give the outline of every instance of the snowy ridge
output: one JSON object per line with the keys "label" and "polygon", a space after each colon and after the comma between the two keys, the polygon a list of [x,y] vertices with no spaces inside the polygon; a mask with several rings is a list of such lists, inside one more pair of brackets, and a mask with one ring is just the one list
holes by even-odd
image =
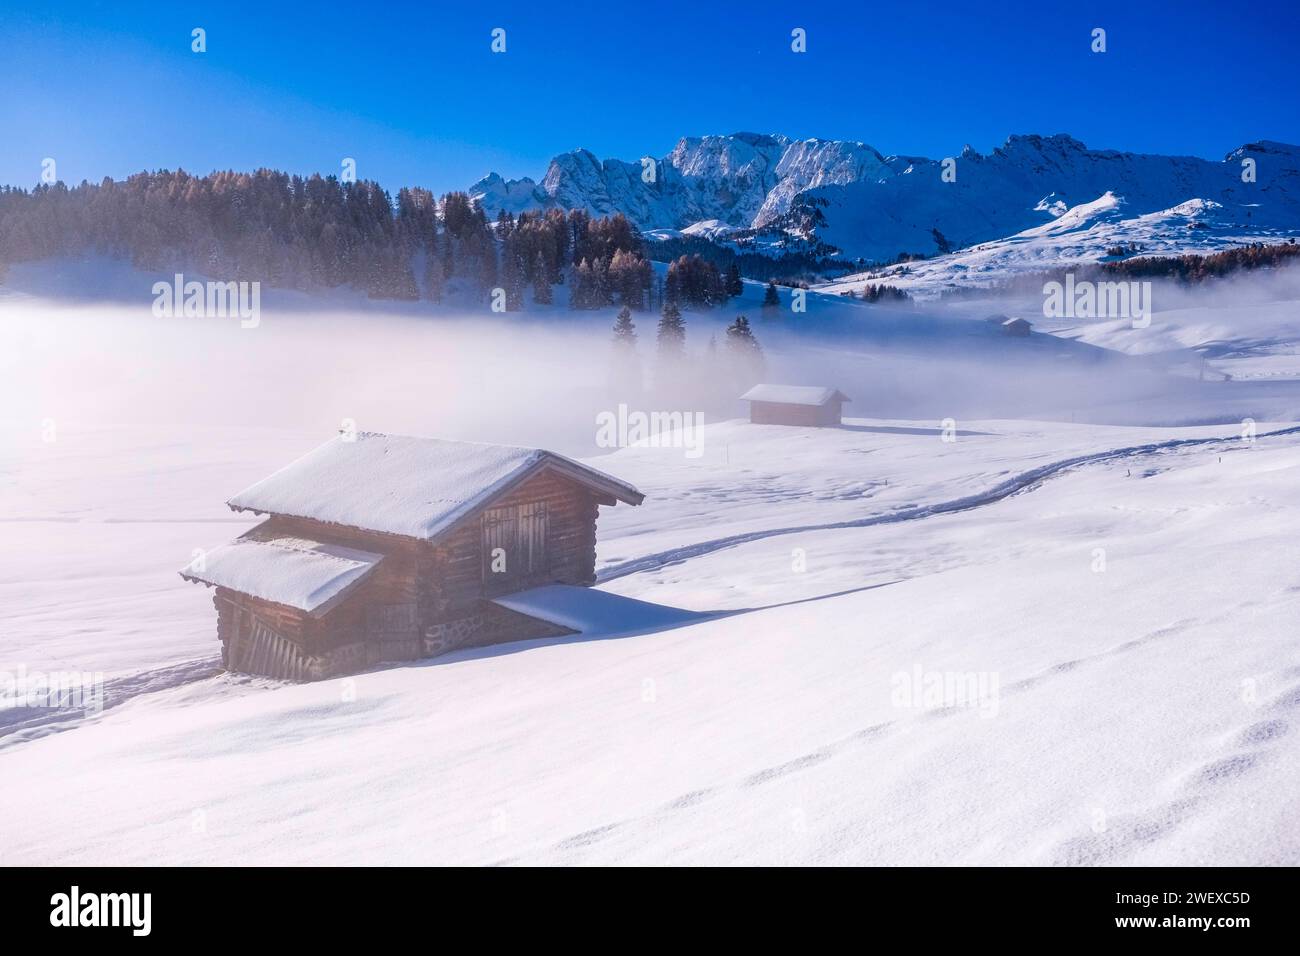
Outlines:
{"label": "snowy ridge", "polygon": [[[799,193],[817,186],[848,183],[889,173],[884,158],[864,143],[813,139],[794,140],[784,136],[741,132],[727,136],[683,137],[666,157],[641,161],[602,160],[581,148],[553,158],[540,184],[528,178],[507,181],[493,172],[469,188],[470,195],[481,202],[489,213],[545,208],[581,208],[599,216],[621,212],[643,229],[681,229],[711,220],[728,229],[762,227],[788,212]],[[654,169],[653,181],[645,182],[647,164]]]}
{"label": "snowy ridge", "polygon": [[[501,209],[581,208],[599,216],[621,212],[644,231],[669,230],[723,237],[728,230],[774,229],[832,245],[846,258],[886,263],[901,254],[936,255],[1009,236],[1040,226],[1109,195],[1122,199],[1129,220],[1196,200],[1220,206],[1222,221],[1244,236],[1268,231],[1300,235],[1300,147],[1267,141],[1245,144],[1218,161],[1090,149],[1068,135],[1017,135],[985,156],[968,147],[949,160],[883,155],[864,143],[736,132],[729,136],[684,137],[666,157],[651,161],[602,160],[582,148],[554,158],[540,184],[528,178],[507,181],[491,173],[469,189],[493,216]],[[1243,161],[1252,161],[1255,182],[1243,182]],[[652,182],[644,181],[645,162],[653,166]]]}

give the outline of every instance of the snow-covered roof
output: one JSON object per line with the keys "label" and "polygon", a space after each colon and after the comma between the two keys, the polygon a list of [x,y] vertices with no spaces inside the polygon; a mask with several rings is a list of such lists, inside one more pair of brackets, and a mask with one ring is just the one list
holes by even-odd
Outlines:
{"label": "snow-covered roof", "polygon": [[818,406],[825,405],[833,400],[850,401],[848,397],[833,388],[817,386],[802,386],[761,384],[755,386],[741,396],[742,400],[756,401],[770,403]]}
{"label": "snow-covered roof", "polygon": [[229,499],[231,509],[300,517],[374,531],[424,539],[433,538],[503,490],[545,467],[610,497],[637,506],[645,497],[634,487],[563,456],[541,449],[361,432],[339,436]]}
{"label": "snow-covered roof", "polygon": [[1027,320],[1020,317],[1015,317],[1007,319],[1001,323],[1004,326],[1010,326],[1017,325],[1022,323],[1027,326],[1032,324]]}
{"label": "snow-covered roof", "polygon": [[517,592],[493,599],[493,604],[585,634],[635,632],[665,629],[708,619],[709,614],[643,601],[593,588],[554,584]]}
{"label": "snow-covered roof", "polygon": [[276,534],[267,530],[265,523],[228,544],[204,554],[179,572],[187,580],[222,587],[320,616],[371,574],[383,559],[382,555],[293,535]]}

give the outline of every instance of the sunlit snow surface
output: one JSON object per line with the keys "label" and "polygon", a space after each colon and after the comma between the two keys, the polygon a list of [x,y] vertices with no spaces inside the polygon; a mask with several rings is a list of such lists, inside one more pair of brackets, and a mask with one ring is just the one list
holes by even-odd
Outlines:
{"label": "sunlit snow surface", "polygon": [[[1300,513],[1300,445],[1291,380],[1151,383],[1105,372],[1052,421],[1007,413],[1052,392],[1052,365],[1084,344],[974,342],[967,359],[940,356],[952,325],[918,323],[919,335],[816,337],[756,324],[775,382],[835,385],[854,397],[844,429],[781,428],[710,414],[696,458],[675,447],[593,448],[591,408],[603,408],[600,361],[612,315],[503,337],[466,320],[357,314],[349,319],[268,313],[261,328],[163,326],[114,306],[65,310],[17,295],[0,303],[0,390],[0,669],[103,671],[103,713],[0,711],[0,859],[8,863],[936,863],[1033,864],[1300,863],[1300,577],[1293,554]],[[520,600],[588,627],[582,635],[481,649],[305,686],[218,673],[212,593],[175,575],[195,552],[230,540],[257,522],[228,510],[223,501],[328,438],[347,416],[363,428],[554,448],[639,487],[646,504],[601,510],[597,593],[526,594]],[[966,384],[925,405],[925,388],[906,393],[917,415],[887,404],[879,380],[926,383],[927,349]],[[979,679],[985,696],[948,708],[899,691],[935,674]],[[815,296],[811,321],[847,326],[884,313]],[[1274,359],[1288,367],[1282,303],[1274,303]],[[1231,330],[1232,311],[1199,315]]]}

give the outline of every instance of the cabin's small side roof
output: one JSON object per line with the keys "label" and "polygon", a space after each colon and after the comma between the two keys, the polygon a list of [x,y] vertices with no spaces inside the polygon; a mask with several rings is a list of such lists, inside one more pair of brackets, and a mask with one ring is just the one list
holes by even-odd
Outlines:
{"label": "cabin's small side roof", "polygon": [[836,389],[822,386],[802,386],[767,384],[758,384],[741,396],[742,400],[755,401],[768,403],[819,406],[825,405],[834,400],[845,402],[851,400]]}
{"label": "cabin's small side roof", "polygon": [[234,510],[298,517],[373,531],[423,539],[434,538],[499,493],[538,470],[549,468],[609,498],[638,506],[644,497],[636,488],[588,466],[542,449],[361,432],[338,436],[231,498],[227,504]]}
{"label": "cabin's small side roof", "polygon": [[588,635],[639,632],[680,626],[705,620],[710,614],[646,602],[594,588],[560,584],[551,584],[494,598],[493,603],[510,610]]}
{"label": "cabin's small side roof", "polygon": [[179,572],[187,580],[224,588],[320,616],[366,579],[384,559],[382,555],[298,536],[270,533],[264,523],[229,544],[207,551]]}

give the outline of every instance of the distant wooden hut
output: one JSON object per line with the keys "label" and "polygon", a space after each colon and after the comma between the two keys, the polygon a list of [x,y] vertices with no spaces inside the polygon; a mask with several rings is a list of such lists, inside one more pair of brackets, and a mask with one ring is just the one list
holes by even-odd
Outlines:
{"label": "distant wooden hut", "polygon": [[751,423],[801,426],[834,427],[842,423],[842,404],[851,400],[836,389],[826,387],[759,384],[740,397],[750,403],[750,419]]}
{"label": "distant wooden hut", "polygon": [[644,496],[632,486],[562,456],[544,450],[364,433],[337,437],[230,499],[231,509],[268,515],[268,519],[231,543],[202,555],[180,572],[185,579],[213,586],[224,665],[231,670],[289,679],[320,679],[379,663],[433,656],[456,648],[565,633],[565,629],[496,604],[493,599],[545,584],[594,584],[597,507],[641,503]]}
{"label": "distant wooden hut", "polygon": [[1025,337],[1029,335],[1032,329],[1031,323],[1024,318],[1016,317],[1007,319],[1001,323],[1000,327],[1005,334],[1016,337]]}

